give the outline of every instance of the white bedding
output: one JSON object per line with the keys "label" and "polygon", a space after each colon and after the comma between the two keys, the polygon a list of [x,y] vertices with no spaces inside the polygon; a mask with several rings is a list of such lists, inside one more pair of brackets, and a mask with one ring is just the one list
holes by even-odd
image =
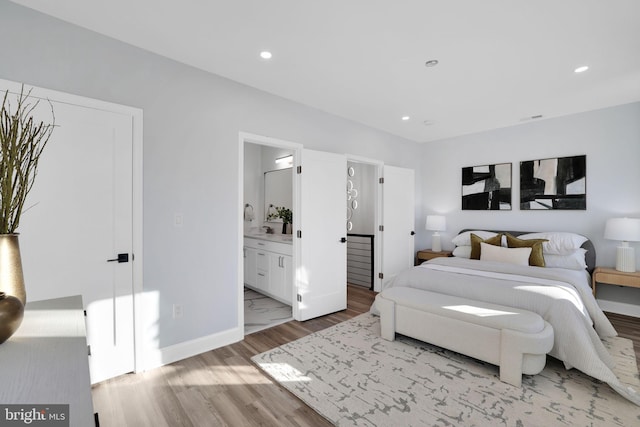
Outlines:
{"label": "white bedding", "polygon": [[554,332],[554,346],[549,354],[563,361],[567,369],[574,367],[591,376],[609,384],[621,394],[636,404],[640,404],[640,396],[634,391],[622,386],[611,369],[613,362],[599,337],[617,336],[616,331],[597,304],[592,294],[589,274],[585,271],[524,266],[451,257],[447,258],[437,258],[399,274],[391,281],[388,287],[402,286],[416,288],[524,309],[537,313],[553,326]]}

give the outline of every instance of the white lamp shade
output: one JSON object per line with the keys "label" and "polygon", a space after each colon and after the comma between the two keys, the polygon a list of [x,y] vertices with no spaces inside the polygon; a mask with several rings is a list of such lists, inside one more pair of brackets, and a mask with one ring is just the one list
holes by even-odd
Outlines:
{"label": "white lamp shade", "polygon": [[444,216],[436,215],[428,215],[426,219],[426,229],[436,231],[442,231],[446,230],[446,219]]}
{"label": "white lamp shade", "polygon": [[632,218],[615,218],[607,220],[605,229],[604,238],[609,240],[626,241],[640,241],[640,219]]}

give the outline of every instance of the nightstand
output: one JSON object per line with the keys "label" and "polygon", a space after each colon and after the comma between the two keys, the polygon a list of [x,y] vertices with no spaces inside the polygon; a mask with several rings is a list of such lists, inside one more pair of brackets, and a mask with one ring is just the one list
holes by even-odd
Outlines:
{"label": "nightstand", "polygon": [[633,272],[629,273],[616,270],[614,268],[598,267],[594,270],[592,277],[592,290],[595,297],[596,293],[596,283],[601,283],[629,287],[640,288],[640,271]]}
{"label": "nightstand", "polygon": [[444,251],[436,252],[431,250],[425,249],[426,250],[421,250],[417,252],[417,256],[416,258],[415,265],[418,265],[425,261],[436,258],[441,257],[452,257],[452,251]]}

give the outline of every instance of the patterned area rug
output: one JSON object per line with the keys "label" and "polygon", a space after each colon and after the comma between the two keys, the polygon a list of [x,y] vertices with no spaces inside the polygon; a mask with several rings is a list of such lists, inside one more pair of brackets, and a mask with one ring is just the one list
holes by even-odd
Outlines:
{"label": "patterned area rug", "polygon": [[[380,339],[379,318],[366,313],[350,320],[253,357],[253,361],[278,382],[335,425],[344,426],[585,426],[640,426],[640,408],[613,391],[609,386],[574,369],[567,371],[558,360],[549,357],[544,372],[534,376],[524,376],[522,389],[499,381],[498,367],[399,335],[394,343]],[[639,388],[640,384],[632,341],[622,338],[613,338],[606,343],[617,362],[615,372],[622,381]]]}

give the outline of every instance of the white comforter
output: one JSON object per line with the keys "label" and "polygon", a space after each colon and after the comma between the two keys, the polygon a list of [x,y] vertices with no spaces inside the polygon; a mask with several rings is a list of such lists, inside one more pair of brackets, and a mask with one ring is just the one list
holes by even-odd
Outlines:
{"label": "white comforter", "polygon": [[599,337],[617,336],[616,331],[597,304],[592,294],[588,272],[553,268],[543,268],[455,258],[438,258],[398,274],[387,287],[402,286],[416,288],[524,309],[537,313],[553,326],[554,332],[554,346],[549,354],[563,361],[567,369],[574,367],[591,376],[609,384],[620,393],[640,405],[640,397],[634,391],[622,386],[611,369],[614,363]]}

